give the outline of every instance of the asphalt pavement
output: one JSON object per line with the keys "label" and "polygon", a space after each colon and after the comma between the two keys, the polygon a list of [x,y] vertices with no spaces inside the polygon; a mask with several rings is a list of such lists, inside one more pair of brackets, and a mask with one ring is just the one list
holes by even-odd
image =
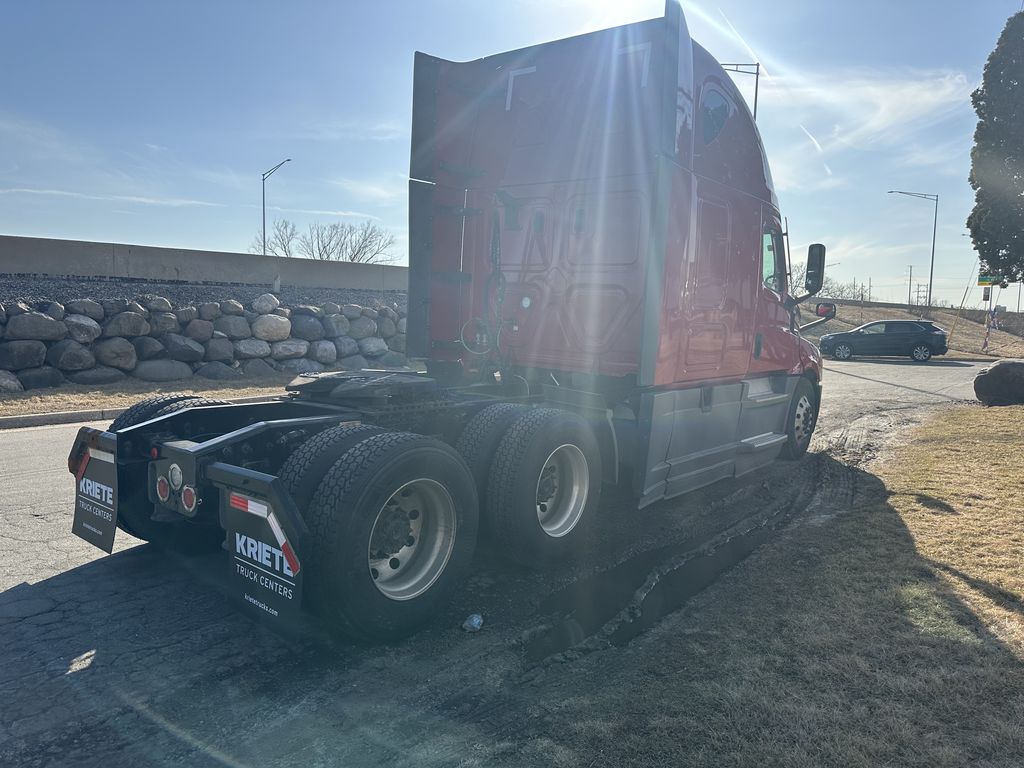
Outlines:
{"label": "asphalt pavement", "polygon": [[[468,765],[497,756],[495,743],[520,744],[526,728],[539,729],[559,712],[533,703],[541,677],[526,672],[508,634],[465,635],[457,627],[466,611],[485,604],[489,621],[527,622],[537,603],[530,590],[545,588],[544,578],[484,568],[434,627],[405,643],[387,647],[325,646],[271,635],[241,614],[186,561],[159,552],[120,532],[110,557],[70,534],[74,491],[65,459],[78,425],[57,425],[0,432],[0,522],[0,764],[8,766],[65,765]],[[891,414],[925,412],[940,404],[973,399],[972,379],[985,364],[938,360],[922,365],[902,361],[860,360],[827,363],[816,452],[849,437],[851,424],[891,420]],[[497,687],[503,690],[501,704],[480,704]],[[672,523],[666,515],[655,534]]]}

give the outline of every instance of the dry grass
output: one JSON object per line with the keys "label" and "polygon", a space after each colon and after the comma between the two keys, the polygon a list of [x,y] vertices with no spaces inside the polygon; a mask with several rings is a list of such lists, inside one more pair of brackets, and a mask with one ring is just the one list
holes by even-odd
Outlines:
{"label": "dry grass", "polygon": [[1021,564],[1024,512],[1020,496],[1024,408],[988,409],[972,406],[947,411],[918,430],[876,475],[857,471],[854,508],[825,519],[803,519],[626,650],[630,662],[617,665],[614,651],[587,659],[588,693],[565,702],[574,724],[554,740],[578,756],[595,756],[598,765],[958,766],[967,764],[1016,766],[1024,764],[1024,576]]}
{"label": "dry grass", "polygon": [[[952,334],[949,339],[950,354],[986,359],[1002,357],[1009,358],[1024,358],[1024,338],[1004,331],[991,331],[989,354],[981,352],[985,331],[984,325],[960,317],[958,321],[955,310],[933,310],[929,319]],[[894,307],[860,307],[856,305],[839,305],[837,317],[831,321],[808,331],[806,335],[815,340],[825,333],[843,332],[875,320],[918,320],[918,316]]]}
{"label": "dry grass", "polygon": [[188,392],[203,396],[217,397],[226,399],[281,394],[285,385],[295,377],[291,375],[282,375],[261,379],[259,383],[220,382],[198,379],[158,384],[149,383],[133,379],[114,384],[88,387],[77,385],[66,385],[59,388],[38,390],[0,396],[0,417],[51,412],[125,408],[144,397],[167,392]]}

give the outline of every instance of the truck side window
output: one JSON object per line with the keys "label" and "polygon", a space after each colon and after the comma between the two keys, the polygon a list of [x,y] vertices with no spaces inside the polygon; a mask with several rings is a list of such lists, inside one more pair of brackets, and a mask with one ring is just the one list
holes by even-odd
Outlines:
{"label": "truck side window", "polygon": [[701,101],[702,140],[705,145],[711,144],[721,133],[730,114],[729,104],[722,93],[714,89],[706,89],[703,94]]}
{"label": "truck side window", "polygon": [[785,286],[786,265],[783,239],[780,231],[771,229],[763,233],[762,248],[762,277],[764,285],[777,293],[782,294]]}

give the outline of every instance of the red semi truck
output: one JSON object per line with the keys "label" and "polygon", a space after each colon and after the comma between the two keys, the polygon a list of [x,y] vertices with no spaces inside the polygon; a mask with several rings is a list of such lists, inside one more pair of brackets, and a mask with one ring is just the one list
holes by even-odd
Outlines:
{"label": "red semi truck", "polygon": [[[83,428],[74,443],[68,466],[78,482],[74,532],[110,552],[116,527],[162,546],[190,552],[225,550],[224,578],[238,601],[269,621],[288,622],[307,609],[339,632],[374,640],[405,636],[431,617],[469,565],[479,536],[493,537],[513,560],[538,568],[571,559],[580,550],[604,483],[627,484],[642,506],[806,452],[819,408],[822,366],[817,347],[800,337],[796,306],[822,287],[825,247],[810,246],[804,295],[792,295],[781,221],[767,160],[752,116],[727,74],[690,36],[679,3],[669,0],[663,17],[462,63],[416,54],[411,155],[408,347],[427,372],[363,371],[299,376],[281,398],[241,405],[171,394],[138,402],[105,431]],[[835,314],[832,305],[818,305],[820,318]]]}

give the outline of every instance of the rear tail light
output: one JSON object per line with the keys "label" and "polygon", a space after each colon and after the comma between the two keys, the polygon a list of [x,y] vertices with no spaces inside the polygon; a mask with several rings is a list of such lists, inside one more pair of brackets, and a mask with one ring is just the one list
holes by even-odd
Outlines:
{"label": "rear tail light", "polygon": [[156,492],[158,499],[162,502],[167,502],[170,496],[170,486],[167,479],[163,476],[158,476],[156,483]]}
{"label": "rear tail light", "polygon": [[197,503],[197,495],[195,489],[187,485],[181,490],[181,498],[182,504],[186,511],[191,513],[195,510]]}

